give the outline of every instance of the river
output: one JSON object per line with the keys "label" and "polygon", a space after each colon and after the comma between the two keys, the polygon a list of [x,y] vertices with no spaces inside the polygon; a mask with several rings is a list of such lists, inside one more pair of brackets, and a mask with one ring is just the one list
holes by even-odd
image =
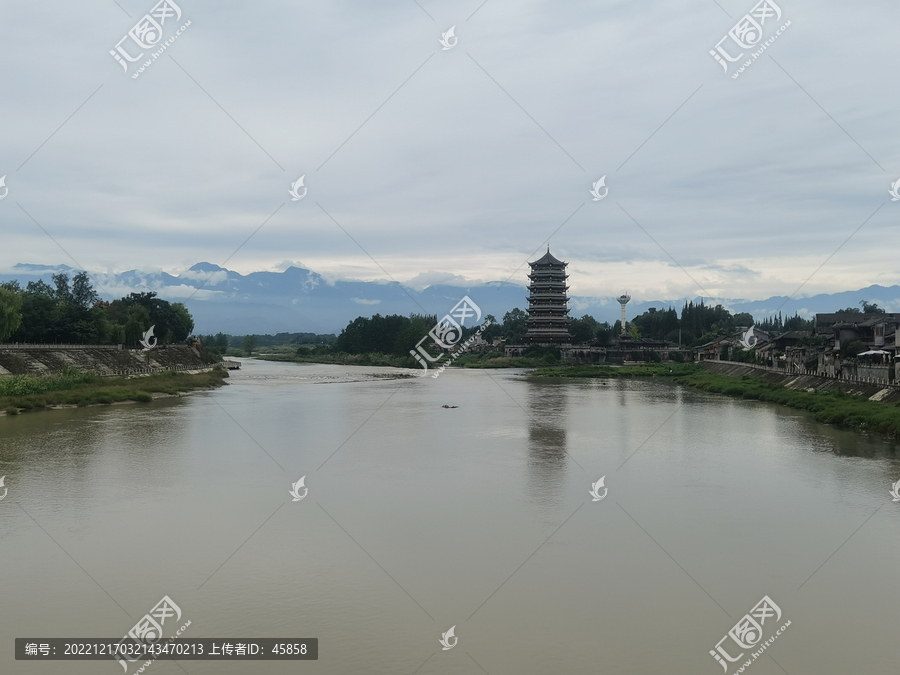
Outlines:
{"label": "river", "polygon": [[[148,403],[50,411],[0,418],[0,470],[9,493],[0,503],[0,673],[35,675],[122,674],[119,664],[99,661],[16,662],[12,651],[15,637],[112,638],[122,636],[166,595],[191,623],[182,637],[250,638],[319,638],[318,661],[157,661],[144,672],[168,674],[319,673],[449,674],[656,673],[721,675],[725,670],[709,651],[745,656],[727,667],[732,674],[767,640],[773,640],[744,672],[830,675],[891,672],[897,668],[896,617],[900,608],[900,503],[891,502],[890,485],[900,479],[900,455],[895,444],[820,425],[803,412],[697,392],[660,380],[538,380],[518,371],[448,370],[438,378],[387,379],[392,369],[246,361],[222,389]],[[749,648],[741,649],[728,634],[756,606],[763,639],[738,629]],[[294,502],[289,490],[304,475],[305,498]]]}

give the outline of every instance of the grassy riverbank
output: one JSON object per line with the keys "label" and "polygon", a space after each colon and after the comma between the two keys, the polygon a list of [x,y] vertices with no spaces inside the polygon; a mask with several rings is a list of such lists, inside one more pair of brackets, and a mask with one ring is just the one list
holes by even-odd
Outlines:
{"label": "grassy riverbank", "polygon": [[817,421],[856,431],[876,433],[900,441],[900,403],[888,403],[852,396],[837,389],[818,392],[790,389],[780,384],[768,382],[757,374],[734,376],[705,371],[697,364],[657,364],[617,367],[604,364],[541,368],[531,375],[549,377],[595,378],[636,377],[656,376],[673,378],[676,383],[713,393],[773,403],[811,412]]}
{"label": "grassy riverbank", "polygon": [[0,378],[0,409],[9,414],[17,414],[21,411],[63,405],[74,405],[81,406],[112,403],[124,401],[149,402],[157,395],[173,395],[198,389],[208,389],[223,385],[228,376],[227,371],[219,368],[196,374],[172,371],[137,377],[101,377],[73,369],[69,369],[61,375],[44,377],[24,376],[9,376]]}
{"label": "grassy riverbank", "polygon": [[616,366],[603,363],[591,365],[577,365],[542,368],[531,374],[535,376],[556,377],[587,378],[643,377],[658,376],[663,377],[681,377],[700,372],[700,366],[696,364],[658,363],[652,363],[630,366]]}
{"label": "grassy riverbank", "polygon": [[849,395],[838,389],[818,392],[789,389],[780,384],[767,382],[756,374],[737,376],[702,371],[694,374],[676,379],[677,383],[697,388],[705,391],[743,398],[771,402],[811,412],[817,421],[852,430],[877,433],[900,441],[900,404],[875,401]]}
{"label": "grassy riverbank", "polygon": [[[342,365],[375,366],[421,369],[421,365],[410,356],[400,356],[391,354],[371,353],[355,355],[340,353],[322,353],[298,354],[294,351],[273,351],[258,354],[255,359],[271,361],[332,364]],[[451,362],[454,368],[532,368],[556,364],[557,360],[543,356],[521,357],[507,357],[498,352],[484,352],[475,354],[464,353]],[[429,364],[429,369],[435,369],[452,361],[445,356],[440,361]]]}

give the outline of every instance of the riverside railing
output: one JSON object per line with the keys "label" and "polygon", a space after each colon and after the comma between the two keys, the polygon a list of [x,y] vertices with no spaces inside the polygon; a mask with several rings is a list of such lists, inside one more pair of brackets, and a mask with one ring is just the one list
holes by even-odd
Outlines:
{"label": "riverside railing", "polygon": [[855,376],[848,373],[839,375],[832,375],[815,371],[808,371],[804,368],[777,367],[759,364],[720,360],[704,360],[703,363],[720,363],[730,365],[747,367],[786,375],[809,376],[842,382],[876,385],[896,389],[900,388],[900,383],[888,379],[871,376]]}
{"label": "riverside railing", "polygon": [[[31,350],[36,349],[97,349],[127,351],[142,351],[139,347],[131,347],[127,348],[120,344],[78,344],[56,343],[0,343],[0,350],[25,349]],[[154,349],[181,348],[187,349],[189,345],[179,344],[162,344]]]}
{"label": "riverside railing", "polygon": [[95,349],[118,350],[123,350],[123,345],[108,345],[63,344],[65,343],[56,344],[38,343],[34,344],[28,343],[11,343],[9,344],[0,344],[0,350],[25,349]]}

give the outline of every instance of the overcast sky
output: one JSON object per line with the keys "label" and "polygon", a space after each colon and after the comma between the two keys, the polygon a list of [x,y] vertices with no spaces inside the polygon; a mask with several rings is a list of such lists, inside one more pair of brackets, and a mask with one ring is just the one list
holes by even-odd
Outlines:
{"label": "overcast sky", "polygon": [[[9,192],[0,203],[0,271],[19,263],[66,264],[98,271],[163,270],[176,274],[203,260],[245,273],[297,264],[332,278],[393,279],[419,287],[438,281],[526,280],[524,264],[549,239],[554,255],[570,262],[572,295],[616,295],[625,290],[640,299],[704,296],[753,299],[793,293],[811,276],[797,296],[900,283],[898,240],[900,205],[887,192],[900,176],[899,11],[889,1],[776,0],[783,15],[762,25],[764,42],[789,20],[790,24],[736,80],[730,77],[758,46],[725,72],[709,52],[755,4],[746,0],[556,2],[531,0],[346,2],[293,0],[259,2],[176,0],[183,16],[163,24],[163,41],[191,23],[137,79],[131,78],[144,58],[124,70],[109,52],[152,7],[154,0],[1,1],[0,60],[2,71],[0,170]],[[594,202],[591,184],[606,175],[607,197]],[[307,194],[294,202],[287,191],[302,174]],[[445,50],[439,41],[452,25],[458,42]],[[121,46],[134,57],[142,51],[129,37]],[[729,37],[722,47],[735,57],[741,51]]]}

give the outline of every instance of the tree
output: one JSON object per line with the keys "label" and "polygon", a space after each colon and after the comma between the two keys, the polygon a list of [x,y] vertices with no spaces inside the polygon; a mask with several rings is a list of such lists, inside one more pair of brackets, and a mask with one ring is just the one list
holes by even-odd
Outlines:
{"label": "tree", "polygon": [[629,335],[633,340],[637,340],[641,339],[641,334],[637,326],[632,322],[628,327],[628,331]]}
{"label": "tree", "polygon": [[0,341],[5,340],[16,332],[22,323],[22,308],[23,300],[21,294],[7,288],[0,288]]}
{"label": "tree", "polygon": [[110,303],[98,301],[99,296],[91,285],[90,278],[86,272],[79,272],[70,279],[67,273],[61,272],[52,275],[53,286],[42,280],[29,281],[23,293],[17,282],[11,282],[0,286],[21,296],[21,320],[11,337],[17,342],[49,343],[102,344],[125,344],[136,346],[149,328],[154,325],[154,334],[161,343],[185,340],[193,330],[193,319],[183,303],[170,303],[157,297],[155,292],[134,293]]}
{"label": "tree", "polygon": [[253,335],[248,335],[243,338],[242,344],[242,349],[246,352],[248,356],[252,355],[252,351],[256,348],[257,344],[257,336]]}
{"label": "tree", "polygon": [[691,301],[685,305],[682,311],[680,326],[686,331],[690,331],[694,334],[700,335],[711,331],[724,333],[732,331],[734,327],[734,319],[730,312],[720,304],[713,307],[706,306],[701,298],[700,303],[696,305]]}
{"label": "tree", "polygon": [[54,289],[41,279],[34,281],[29,281],[26,287],[26,293],[45,296],[51,298],[55,298],[55,293]]}
{"label": "tree", "polygon": [[53,274],[52,279],[55,285],[54,296],[56,300],[64,302],[70,302],[72,299],[72,295],[70,287],[70,280],[68,274],[60,272],[62,273]]}
{"label": "tree", "polygon": [[491,344],[494,340],[502,337],[502,326],[493,314],[486,314],[482,323],[490,321],[488,327],[484,329],[481,334],[482,339]]}
{"label": "tree", "polygon": [[677,330],[680,324],[677,313],[673,307],[662,311],[657,311],[656,308],[649,308],[646,312],[634,318],[632,322],[638,329],[642,335],[653,339],[660,340],[665,339],[665,336],[673,330]]}
{"label": "tree", "polygon": [[784,322],[784,331],[806,331],[811,332],[814,327],[814,319],[805,319],[799,316],[799,314],[795,312],[794,316],[787,318]]}
{"label": "tree", "polygon": [[171,310],[175,318],[171,329],[173,332],[173,337],[176,342],[183,342],[193,332],[194,324],[191,314],[183,303],[171,303]]}
{"label": "tree", "polygon": [[[22,297],[22,321],[20,327],[13,336],[13,341],[31,343],[43,343],[55,341],[58,332],[56,309],[57,302],[43,292],[34,292],[26,290]],[[33,282],[29,282],[28,289],[32,289]]]}
{"label": "tree", "polygon": [[572,338],[572,344],[586,343],[595,339],[596,333],[600,325],[592,316],[586,314],[579,319],[572,319],[569,325],[569,332]]}
{"label": "tree", "polygon": [[[400,356],[407,355],[428,333],[434,326],[437,321],[436,317],[417,314],[411,314],[408,319],[406,325],[400,326],[396,333],[394,340],[393,353]],[[425,341],[430,342],[430,339]]]}
{"label": "tree", "polygon": [[735,327],[739,326],[748,328],[756,324],[753,317],[751,314],[745,312],[743,313],[738,313],[733,316],[733,320]]}
{"label": "tree", "polygon": [[607,321],[598,325],[595,334],[599,345],[603,347],[609,346],[612,341],[613,335],[613,330],[609,325]]}
{"label": "tree", "polygon": [[517,307],[505,313],[502,326],[503,333],[509,343],[517,344],[521,343],[527,330],[527,314],[522,310]]}
{"label": "tree", "polygon": [[71,301],[79,307],[86,309],[91,308],[95,302],[100,298],[91,285],[89,275],[85,272],[79,272],[72,280],[72,288],[70,296]]}
{"label": "tree", "polygon": [[[146,318],[147,322],[141,332],[148,330],[151,325],[155,326],[154,333],[159,339],[161,343],[172,342],[183,342],[193,331],[193,320],[187,308],[181,303],[170,303],[157,297],[155,292],[129,293],[131,294],[111,303],[109,309],[111,320],[124,325],[130,320],[138,316],[130,312],[133,307],[141,307],[146,310]],[[126,326],[126,334],[130,337],[129,331]]]}
{"label": "tree", "polygon": [[869,303],[864,300],[859,303],[863,308],[863,313],[868,314],[882,314],[886,313],[886,310],[878,307],[877,303]]}
{"label": "tree", "polygon": [[[123,327],[125,339],[125,344],[136,346],[142,340],[145,333],[152,325],[149,309],[141,305],[130,305],[125,311],[125,318]],[[154,328],[154,335],[158,334]]]}

